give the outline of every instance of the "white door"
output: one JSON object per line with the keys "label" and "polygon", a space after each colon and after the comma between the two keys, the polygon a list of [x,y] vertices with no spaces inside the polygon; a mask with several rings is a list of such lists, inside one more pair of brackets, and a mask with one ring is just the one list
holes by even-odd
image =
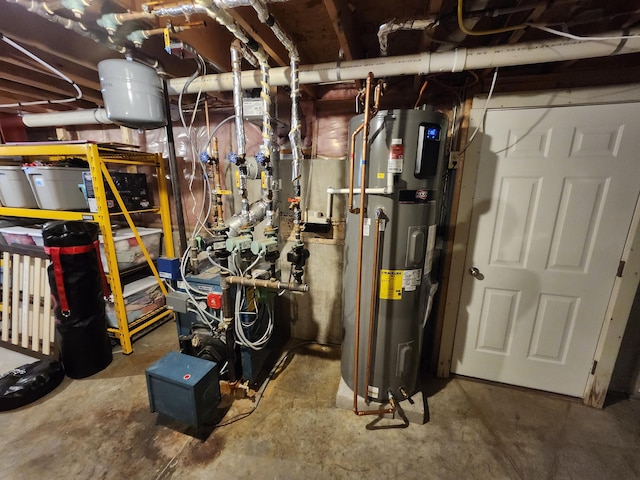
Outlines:
{"label": "white door", "polygon": [[640,103],[487,111],[484,133],[475,140],[482,142],[470,229],[465,276],[462,288],[451,370],[458,374],[579,397],[583,395],[619,263],[640,189]]}

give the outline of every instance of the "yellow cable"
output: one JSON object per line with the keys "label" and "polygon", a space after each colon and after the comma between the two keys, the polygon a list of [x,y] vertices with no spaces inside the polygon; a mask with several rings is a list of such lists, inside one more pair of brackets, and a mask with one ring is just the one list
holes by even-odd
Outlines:
{"label": "yellow cable", "polygon": [[463,0],[457,0],[457,15],[458,25],[461,31],[467,35],[474,36],[480,36],[496,34],[519,30],[523,29],[527,27],[527,25],[520,25],[489,30],[479,31],[474,31],[470,30],[464,25],[463,14]]}

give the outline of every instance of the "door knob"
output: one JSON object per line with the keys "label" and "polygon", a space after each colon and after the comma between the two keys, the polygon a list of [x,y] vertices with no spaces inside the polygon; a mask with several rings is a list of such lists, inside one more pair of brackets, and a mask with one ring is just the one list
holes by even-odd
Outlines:
{"label": "door knob", "polygon": [[473,277],[479,280],[483,280],[484,279],[484,275],[481,273],[479,269],[475,267],[471,267],[470,269],[469,267],[469,274]]}

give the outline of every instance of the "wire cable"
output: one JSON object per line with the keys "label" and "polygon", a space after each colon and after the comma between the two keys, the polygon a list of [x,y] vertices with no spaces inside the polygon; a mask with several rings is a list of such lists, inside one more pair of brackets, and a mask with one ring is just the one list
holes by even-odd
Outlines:
{"label": "wire cable", "polygon": [[6,43],[43,66],[63,80],[71,85],[76,90],[76,96],[71,98],[56,100],[48,100],[25,102],[19,102],[12,104],[1,104],[0,108],[14,108],[18,107],[51,104],[60,104],[73,102],[81,99],[83,95],[79,86],[67,76],[63,73],[34,54],[17,43],[1,34],[0,35],[0,39]]}
{"label": "wire cable", "polygon": [[271,370],[261,387],[258,391],[255,398],[255,403],[252,409],[246,412],[238,414],[237,416],[223,423],[216,425],[216,428],[227,426],[248,417],[251,414],[256,411],[267,387],[282,365],[288,358],[293,353],[299,348],[308,345],[317,345],[335,348],[341,346],[336,344],[324,343],[313,341],[306,341],[295,345],[286,352],[277,362]]}
{"label": "wire cable", "polygon": [[488,108],[488,106],[492,97],[498,74],[498,67],[496,67],[493,76],[491,85],[488,94],[487,98],[485,102],[480,120],[474,131],[461,151],[457,152],[456,157],[459,158],[464,154],[471,144],[479,131],[480,127],[484,121]]}
{"label": "wire cable", "polygon": [[463,10],[463,0],[457,0],[457,17],[458,25],[461,31],[467,35],[474,36],[481,36],[504,33],[509,32],[521,30],[526,28],[530,25],[526,24],[523,24],[515,26],[493,29],[481,31],[474,31],[469,29],[464,25]]}
{"label": "wire cable", "polygon": [[543,25],[531,24],[527,24],[527,26],[549,33],[559,36],[575,40],[584,41],[591,41],[614,40],[620,40],[640,38],[640,35],[631,35],[609,36],[581,36],[572,34],[558,30],[547,27]]}

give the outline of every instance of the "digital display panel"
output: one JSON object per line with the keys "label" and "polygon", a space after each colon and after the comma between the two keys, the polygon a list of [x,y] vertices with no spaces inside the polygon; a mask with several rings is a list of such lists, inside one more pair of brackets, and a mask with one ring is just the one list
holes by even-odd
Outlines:
{"label": "digital display panel", "polygon": [[439,140],[440,130],[440,128],[431,126],[427,128],[426,134],[426,138],[430,140]]}

